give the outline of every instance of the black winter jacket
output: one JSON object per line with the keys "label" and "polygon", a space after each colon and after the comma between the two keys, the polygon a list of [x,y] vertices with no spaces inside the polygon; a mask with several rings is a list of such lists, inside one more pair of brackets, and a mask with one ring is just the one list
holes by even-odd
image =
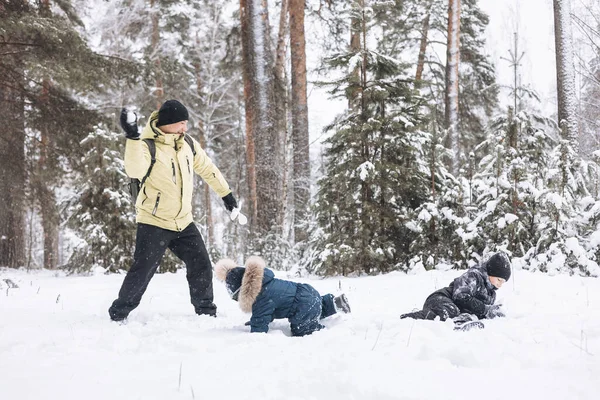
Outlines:
{"label": "black winter jacket", "polygon": [[429,296],[428,300],[434,296],[443,296],[451,299],[459,308],[461,312],[474,314],[479,318],[485,318],[486,311],[485,306],[494,304],[496,297],[496,289],[490,282],[487,272],[484,267],[475,267],[470,269],[462,275],[452,281],[449,286],[436,291]]}

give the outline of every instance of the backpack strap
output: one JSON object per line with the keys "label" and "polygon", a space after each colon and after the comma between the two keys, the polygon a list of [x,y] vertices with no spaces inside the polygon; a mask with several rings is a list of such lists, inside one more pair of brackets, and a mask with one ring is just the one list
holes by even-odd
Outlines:
{"label": "backpack strap", "polygon": [[193,140],[190,136],[186,134],[184,137],[185,140],[191,148],[193,153],[194,158],[196,155],[196,151],[194,145]]}
{"label": "backpack strap", "polygon": [[142,188],[146,180],[150,174],[153,167],[156,161],[156,148],[155,143],[153,139],[143,139],[143,140],[147,145],[149,149],[151,157],[151,162],[146,174],[141,181],[140,185],[140,189]]}

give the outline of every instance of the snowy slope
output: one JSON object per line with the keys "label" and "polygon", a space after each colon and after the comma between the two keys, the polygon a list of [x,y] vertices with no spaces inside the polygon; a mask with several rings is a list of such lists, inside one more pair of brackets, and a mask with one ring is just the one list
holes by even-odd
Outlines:
{"label": "snowy slope", "polygon": [[[484,331],[454,332],[450,323],[399,320],[398,315],[420,305],[428,293],[452,280],[458,273],[437,271],[408,276],[399,272],[377,277],[309,280],[320,292],[337,292],[338,284],[347,293],[354,311],[351,316],[335,316],[325,321],[329,329],[304,338],[292,338],[286,321],[276,321],[268,334],[250,334],[243,323],[247,320],[219,282],[215,282],[216,302],[219,307],[219,318],[196,317],[189,302],[184,273],[155,276],[139,308],[133,312],[126,326],[110,322],[106,311],[118,290],[123,276],[65,277],[46,272],[29,273],[0,269],[0,399],[326,399],[544,399],[597,399],[600,386],[600,279],[534,274],[520,271],[498,294],[509,314],[507,319],[487,321]],[[12,278],[21,288],[8,290],[2,279]]]}

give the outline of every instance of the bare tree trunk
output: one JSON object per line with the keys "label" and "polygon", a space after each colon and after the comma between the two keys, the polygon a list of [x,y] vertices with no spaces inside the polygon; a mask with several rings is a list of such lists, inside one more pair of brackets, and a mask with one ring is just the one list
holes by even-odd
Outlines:
{"label": "bare tree trunk", "polygon": [[450,168],[453,174],[457,175],[459,171],[460,161],[461,156],[458,126],[459,114],[458,115],[459,99],[459,74],[460,52],[460,26],[461,0],[449,0],[448,15],[447,53],[446,74],[445,109],[445,126],[447,130],[447,147],[451,149],[453,156],[450,161]]}
{"label": "bare tree trunk", "polygon": [[428,41],[429,25],[430,25],[431,9],[433,4],[433,0],[430,0],[427,9],[427,13],[423,21],[419,53],[415,80],[419,83],[422,79],[422,76],[424,69],[425,58]]}
{"label": "bare tree trunk", "polygon": [[[356,66],[353,71],[351,78],[351,82],[352,88],[349,92],[348,99],[348,108],[356,111],[359,106],[357,100],[362,89],[360,73],[361,75],[361,66]],[[361,20],[357,15],[353,15],[350,22],[351,26],[350,48],[352,53],[357,53],[361,51],[361,39],[360,41],[362,27],[361,24]]]}
{"label": "bare tree trunk", "polygon": [[[360,76],[359,80],[361,97],[358,104],[363,122],[367,123],[367,106],[364,94],[367,88],[367,68],[368,64],[366,35],[367,31],[364,0],[360,0],[358,4],[361,16],[358,20],[359,38],[358,46],[362,54],[362,62],[360,68]],[[368,252],[371,235],[368,231],[370,226],[370,216],[363,208],[361,215],[361,220],[363,227],[361,254],[361,266],[366,274],[370,274],[370,264],[368,261]],[[364,129],[362,144],[362,159],[365,161],[370,160],[370,143],[368,133]],[[372,190],[369,185],[361,179],[362,201],[364,205],[371,203],[372,197]],[[362,35],[362,43],[360,38]]]}
{"label": "bare tree trunk", "polygon": [[280,179],[278,170],[282,167],[276,164],[280,157],[279,140],[274,122],[273,108],[274,90],[272,73],[272,56],[269,46],[269,30],[267,0],[240,0],[242,24],[242,39],[244,70],[248,156],[249,168],[256,168],[249,175],[255,174],[255,187],[251,187],[251,197],[256,198],[256,228],[259,234],[269,233],[276,227],[279,208],[279,191]]}
{"label": "bare tree trunk", "polygon": [[285,82],[285,72],[286,50],[286,35],[288,28],[289,0],[282,0],[281,4],[281,8],[277,43],[275,67],[275,72],[276,78],[281,82]]}
{"label": "bare tree trunk", "polygon": [[571,23],[571,11],[570,0],[553,0],[554,8],[555,39],[556,55],[557,83],[558,116],[559,124],[563,125],[562,121],[565,121],[563,134],[565,138],[569,140],[577,152],[578,140],[577,100],[575,90],[574,56]]}
{"label": "bare tree trunk", "polygon": [[307,77],[304,21],[305,13],[305,0],[290,0],[290,27],[292,78],[292,128],[293,154],[294,208],[294,233],[296,242],[306,241],[307,237],[306,223],[310,198],[310,171],[309,148],[309,132],[307,98]]}
{"label": "bare tree trunk", "polygon": [[[51,182],[54,174],[48,161],[48,151],[51,146],[52,138],[46,127],[43,127],[40,131],[40,151],[37,169],[37,175],[35,178],[35,190],[40,207],[40,212],[42,221],[43,235],[44,258],[43,265],[45,269],[54,269],[58,266],[59,250],[58,246],[59,242],[59,233],[58,228],[60,219],[53,186]],[[45,77],[42,82],[42,91],[40,95],[40,104],[50,104],[51,81]],[[47,17],[51,16],[50,6],[51,8],[50,0],[41,0],[41,14]],[[46,118],[43,114],[41,118]]]}
{"label": "bare tree trunk", "polygon": [[3,172],[0,181],[0,266],[6,266],[14,268],[24,266],[25,260],[25,217],[25,192],[24,188],[26,179],[25,150],[25,134],[24,117],[25,107],[24,98],[21,92],[22,70],[22,62],[14,55],[11,63],[16,72],[15,76],[4,76],[0,81],[16,83],[16,88],[0,83],[0,119],[11,122],[0,131],[0,164]]}
{"label": "bare tree trunk", "polygon": [[277,219],[278,225],[283,226],[287,207],[288,191],[288,166],[286,154],[286,144],[288,137],[288,84],[286,74],[286,57],[287,43],[286,39],[288,30],[289,0],[282,0],[281,5],[280,17],[274,70],[275,100],[274,105],[276,108],[275,114],[276,122],[276,130],[279,136],[279,145],[282,150],[281,155],[281,160],[277,161],[283,166],[281,185],[280,190],[282,194],[280,197],[281,201],[280,211]]}
{"label": "bare tree trunk", "polygon": [[[49,269],[55,269],[58,265],[58,238],[59,234],[58,230],[59,220],[58,208],[56,202],[56,198],[53,187],[51,183],[53,172],[48,164],[48,149],[50,148],[52,139],[47,129],[45,127],[41,129],[40,152],[37,175],[36,179],[37,183],[37,197],[40,204],[40,209],[42,222],[44,243],[44,268]],[[43,79],[42,92],[40,96],[40,100],[41,104],[50,102],[50,94],[51,84],[48,79]]]}
{"label": "bare tree trunk", "polygon": [[[156,102],[156,106],[158,109],[162,105],[164,94],[162,78],[162,71],[159,47],[160,39],[159,16],[159,10],[157,6],[157,10],[152,10],[151,18],[152,22],[151,51],[152,51],[151,59],[154,59],[156,86],[153,93]],[[154,8],[158,0],[151,0],[150,2],[151,8]]]}
{"label": "bare tree trunk", "polygon": [[250,205],[251,227],[255,226],[258,220],[257,211],[257,201],[256,170],[255,159],[254,132],[253,126],[255,118],[252,105],[249,99],[253,97],[252,78],[253,73],[252,62],[252,46],[250,46],[250,11],[247,3],[254,0],[240,0],[240,12],[241,22],[242,44],[243,69],[245,112],[246,150],[248,188],[250,196]]}

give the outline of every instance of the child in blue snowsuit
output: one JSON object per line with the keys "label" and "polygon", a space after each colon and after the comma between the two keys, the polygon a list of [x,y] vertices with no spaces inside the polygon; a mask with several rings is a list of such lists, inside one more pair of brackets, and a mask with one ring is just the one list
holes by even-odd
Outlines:
{"label": "child in blue snowsuit", "polygon": [[345,295],[334,297],[331,293],[321,296],[318,291],[308,284],[297,283],[275,278],[274,273],[269,269],[265,268],[265,262],[261,257],[253,256],[248,259],[244,267],[238,267],[234,261],[229,259],[220,260],[215,267],[215,274],[218,279],[225,282],[228,291],[233,299],[239,302],[240,307],[244,312],[252,313],[250,320],[251,332],[268,332],[268,325],[275,319],[288,318],[293,336],[301,336],[308,335],[323,328],[319,321],[340,311],[349,314],[350,308]]}

